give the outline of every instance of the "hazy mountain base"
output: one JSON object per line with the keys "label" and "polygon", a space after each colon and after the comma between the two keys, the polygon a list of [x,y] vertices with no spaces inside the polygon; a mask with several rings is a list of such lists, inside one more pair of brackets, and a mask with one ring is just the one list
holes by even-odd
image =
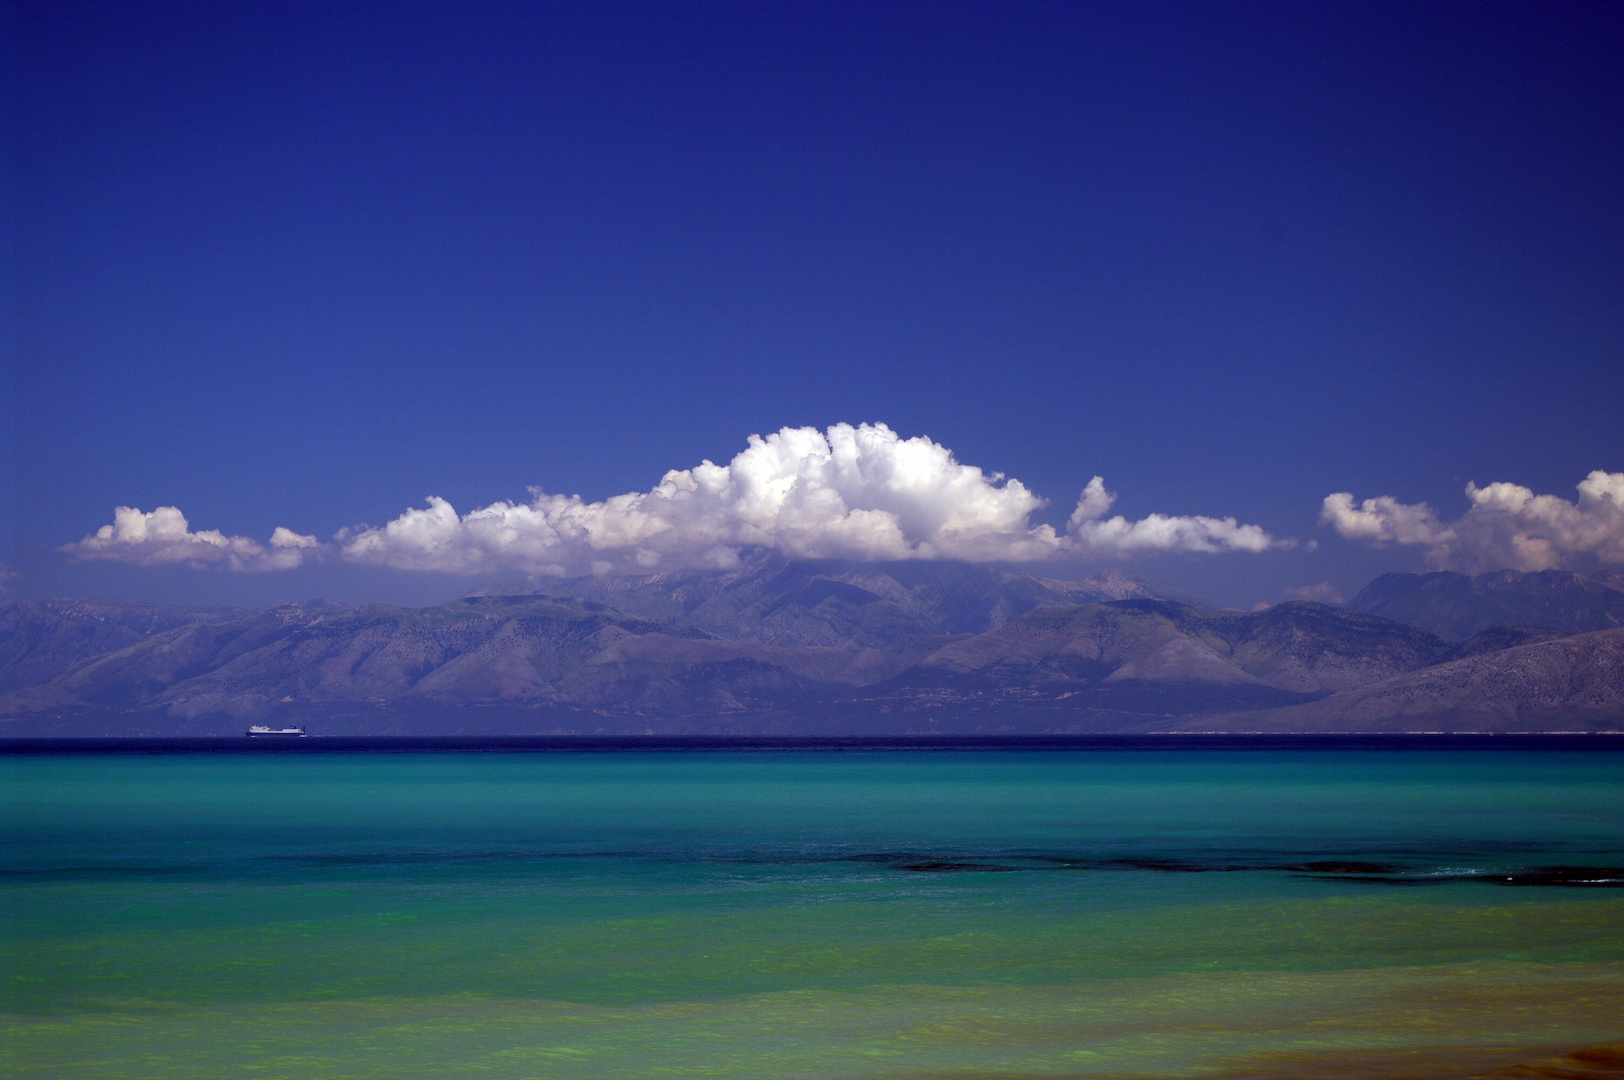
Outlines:
{"label": "hazy mountain base", "polygon": [[[324,736],[565,737],[764,737],[1100,734],[1142,734],[1174,730],[1191,717],[1183,712],[1160,715],[1041,702],[1015,704],[846,702],[813,709],[701,714],[686,716],[593,713],[586,710],[518,704],[451,706],[425,702],[381,705],[371,709],[342,706],[276,709],[256,723],[303,726],[310,734]],[[218,716],[182,717],[162,710],[92,711],[8,721],[0,726],[0,737],[21,738],[242,736],[246,724]]]}

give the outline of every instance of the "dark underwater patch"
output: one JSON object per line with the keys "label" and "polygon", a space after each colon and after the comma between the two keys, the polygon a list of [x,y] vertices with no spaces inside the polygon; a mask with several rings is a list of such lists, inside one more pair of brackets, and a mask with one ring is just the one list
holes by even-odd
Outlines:
{"label": "dark underwater patch", "polygon": [[1050,871],[1089,872],[1136,871],[1164,874],[1280,873],[1303,879],[1350,884],[1408,887],[1475,883],[1505,887],[1624,888],[1624,866],[1559,864],[1487,865],[1460,852],[1412,854],[1413,859],[1395,863],[1365,858],[1315,858],[1287,861],[1229,854],[1206,858],[1147,856],[1094,856],[1070,853],[931,851],[810,852],[754,851],[541,851],[520,849],[330,851],[272,855],[246,859],[204,859],[148,864],[0,865],[0,880],[121,879],[236,876],[253,877],[295,866],[336,871],[439,866],[520,870],[527,864],[555,864],[598,859],[752,865],[862,864],[909,873],[998,873]]}
{"label": "dark underwater patch", "polygon": [[1309,869],[1311,863],[1300,867],[1282,868],[1296,870],[1297,876],[1315,878],[1333,878],[1340,881],[1399,886],[1440,885],[1466,883],[1507,886],[1593,888],[1624,888],[1624,868],[1603,867],[1555,866],[1488,871],[1474,871],[1438,873],[1391,867],[1376,872],[1354,871],[1318,871]]}
{"label": "dark underwater patch", "polygon": [[1503,875],[1481,875],[1479,879],[1491,884],[1519,886],[1540,886],[1624,888],[1624,868],[1603,867],[1551,866],[1520,870]]}
{"label": "dark underwater patch", "polygon": [[1402,872],[1403,868],[1388,864],[1351,860],[1317,860],[1289,866],[1285,868],[1301,873],[1331,875],[1387,875]]}
{"label": "dark underwater patch", "polygon": [[[1556,1047],[1497,1048],[1474,1046],[1435,1046],[1396,1051],[1322,1050],[1263,1053],[1235,1063],[1231,1068],[1206,1074],[1212,1080],[1415,1080],[1424,1076],[1428,1080],[1616,1080],[1624,1076],[1624,1043],[1614,1042],[1564,1050]],[[1133,1080],[1152,1080],[1138,1075]]]}
{"label": "dark underwater patch", "polygon": [[972,855],[873,852],[840,856],[836,861],[866,863],[913,873],[1134,870],[1173,874],[1264,872],[1287,873],[1300,878],[1346,883],[1408,887],[1474,883],[1505,886],[1589,888],[1624,888],[1624,867],[1562,865],[1441,871],[1420,866],[1355,859],[1320,859],[1286,862],[1150,857],[1092,857],[1025,854],[1007,857]]}

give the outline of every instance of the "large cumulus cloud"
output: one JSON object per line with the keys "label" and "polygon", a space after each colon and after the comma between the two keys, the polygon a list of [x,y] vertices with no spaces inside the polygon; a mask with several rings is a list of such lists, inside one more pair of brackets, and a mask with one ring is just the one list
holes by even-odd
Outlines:
{"label": "large cumulus cloud", "polygon": [[[667,473],[655,488],[595,502],[533,490],[529,502],[499,502],[462,514],[438,496],[381,526],[345,530],[323,547],[271,547],[290,562],[328,552],[351,563],[462,573],[517,571],[530,574],[639,573],[693,566],[731,567],[749,549],[769,549],[793,556],[866,560],[934,559],[1035,561],[1068,555],[1110,559],[1159,552],[1261,551],[1280,543],[1260,528],[1227,518],[1150,516],[1137,522],[1107,515],[1114,499],[1098,476],[1086,487],[1065,533],[1031,518],[1046,502],[1018,481],[959,462],[949,449],[925,437],[903,438],[884,424],[838,424],[826,430],[793,427],[749,439],[745,449],[724,466],[710,462]],[[140,517],[171,513],[181,522],[174,547],[158,549],[133,538],[128,549],[134,562],[208,561],[185,554],[253,541],[187,531],[179,512],[168,508]],[[85,557],[116,558],[124,541],[116,523],[70,549]],[[235,568],[258,568],[246,557]]]}
{"label": "large cumulus cloud", "polygon": [[669,471],[654,489],[595,502],[533,490],[529,503],[497,503],[460,516],[440,498],[385,525],[342,536],[340,541],[345,558],[411,569],[479,570],[501,566],[542,573],[629,571],[698,564],[731,565],[743,549],[759,546],[798,556],[872,560],[948,558],[972,560],[1046,558],[1059,548],[1054,528],[1029,522],[1044,502],[1020,483],[956,461],[948,449],[923,437],[903,439],[885,425],[837,425],[825,433],[812,428],[787,428],[766,437],[754,436],[730,463]]}
{"label": "large cumulus cloud", "polygon": [[1624,474],[1596,470],[1577,485],[1578,499],[1573,502],[1554,495],[1536,495],[1531,489],[1511,483],[1468,484],[1465,492],[1472,505],[1460,518],[1446,523],[1425,503],[1405,504],[1387,495],[1356,502],[1350,492],[1332,494],[1324,499],[1321,520],[1346,538],[1381,544],[1419,545],[1426,547],[1428,560],[1437,567],[1475,572],[1497,569],[1540,570],[1577,566],[1589,557],[1605,563],[1624,563]]}

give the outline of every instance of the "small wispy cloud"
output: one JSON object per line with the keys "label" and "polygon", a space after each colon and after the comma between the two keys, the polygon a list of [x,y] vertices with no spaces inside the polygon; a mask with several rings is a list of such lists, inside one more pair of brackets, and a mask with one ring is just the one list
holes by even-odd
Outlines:
{"label": "small wispy cloud", "polygon": [[1426,546],[1428,561],[1437,567],[1476,572],[1496,569],[1541,570],[1568,567],[1587,557],[1606,563],[1624,563],[1624,474],[1596,470],[1577,485],[1578,499],[1573,502],[1554,495],[1536,495],[1531,489],[1511,483],[1467,484],[1465,491],[1471,505],[1461,517],[1445,523],[1427,503],[1405,504],[1387,495],[1356,502],[1351,492],[1331,494],[1324,501],[1320,520],[1346,538],[1377,544]]}
{"label": "small wispy cloud", "polygon": [[517,571],[534,575],[636,573],[695,566],[733,567],[748,549],[769,549],[793,556],[866,560],[941,559],[1032,562],[1060,557],[1123,558],[1162,552],[1259,552],[1288,543],[1232,518],[1150,516],[1136,521],[1107,516],[1115,498],[1097,476],[1086,486],[1064,533],[1031,519],[1047,502],[1017,480],[959,462],[948,448],[923,436],[903,438],[884,424],[837,424],[826,430],[788,427],[764,437],[754,435],[730,462],[669,471],[654,488],[594,502],[533,489],[528,502],[499,502],[462,514],[438,496],[384,524],[343,530],[328,545],[280,527],[266,545],[214,531],[192,532],[178,509],[166,506],[150,513],[120,507],[112,524],[66,549],[80,558],[114,559],[145,565],[179,563],[245,570],[292,568],[311,558],[330,556],[352,563],[459,573]]}
{"label": "small wispy cloud", "polygon": [[1299,586],[1288,589],[1286,595],[1288,599],[1309,600],[1327,604],[1338,605],[1345,604],[1345,600],[1338,590],[1327,581],[1315,584]]}
{"label": "small wispy cloud", "polygon": [[1155,514],[1131,522],[1122,515],[1106,518],[1116,496],[1105,489],[1103,479],[1096,475],[1085,489],[1068,523],[1068,538],[1074,551],[1085,556],[1122,558],[1143,554],[1169,552],[1259,552],[1294,544],[1273,537],[1259,526],[1240,524],[1234,517],[1174,516]]}

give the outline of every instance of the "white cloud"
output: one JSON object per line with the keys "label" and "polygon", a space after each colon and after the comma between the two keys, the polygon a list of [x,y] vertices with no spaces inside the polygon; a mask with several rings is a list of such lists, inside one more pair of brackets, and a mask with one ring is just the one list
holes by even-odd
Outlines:
{"label": "white cloud", "polygon": [[346,561],[405,569],[469,573],[515,571],[537,575],[646,572],[683,567],[736,565],[745,550],[765,548],[796,556],[864,560],[935,559],[1037,561],[1061,556],[1123,557],[1152,552],[1260,551],[1280,544],[1261,529],[1229,519],[1152,515],[1140,521],[1105,517],[1114,499],[1097,476],[1085,489],[1065,535],[1031,518],[1046,502],[1018,481],[958,462],[949,449],[923,436],[904,439],[883,424],[835,425],[826,430],[791,428],[749,439],[745,449],[724,466],[705,461],[695,468],[669,471],[655,488],[595,502],[533,490],[529,502],[499,502],[461,514],[438,496],[381,526],[344,530],[327,546],[279,529],[268,550],[244,538],[189,532],[178,510],[166,507],[147,515],[122,507],[114,524],[69,548],[80,556],[144,563],[220,563],[244,570],[289,565],[328,550]]}
{"label": "white cloud", "polygon": [[1321,523],[1333,526],[1343,538],[1362,540],[1378,543],[1421,544],[1438,544],[1449,531],[1439,521],[1434,511],[1426,503],[1404,504],[1389,496],[1367,499],[1355,506],[1353,494],[1344,492],[1328,495],[1322,503]]}
{"label": "white cloud", "polygon": [[1273,537],[1257,525],[1240,525],[1234,517],[1220,519],[1202,516],[1173,517],[1155,513],[1132,523],[1121,515],[1105,518],[1117,496],[1105,490],[1103,479],[1096,475],[1084,490],[1068,525],[1070,548],[1077,554],[1093,557],[1121,557],[1160,552],[1196,552],[1213,553],[1231,551],[1259,552],[1292,544]]}
{"label": "white cloud", "polygon": [[1454,522],[1443,522],[1426,503],[1404,504],[1386,495],[1356,504],[1351,493],[1336,493],[1325,498],[1320,520],[1346,538],[1381,544],[1421,545],[1428,548],[1427,557],[1434,566],[1477,572],[1494,569],[1541,570],[1571,566],[1588,556],[1605,563],[1624,563],[1624,474],[1596,470],[1577,485],[1578,499],[1572,502],[1554,495],[1537,495],[1529,488],[1502,482],[1480,487],[1470,482],[1465,490],[1472,506]]}
{"label": "white cloud", "polygon": [[215,565],[242,571],[278,570],[295,568],[322,548],[316,538],[278,526],[266,546],[244,536],[226,536],[217,530],[191,531],[187,520],[178,508],[169,506],[146,512],[130,507],[117,507],[113,524],[101,527],[96,533],[63,549],[82,559],[116,561],[148,566],[179,564],[195,566]]}
{"label": "white cloud", "polygon": [[766,437],[752,436],[744,450],[724,466],[707,461],[694,468],[668,472],[654,489],[595,502],[533,490],[529,503],[500,502],[459,516],[446,500],[434,498],[385,525],[340,535],[339,542],[345,559],[411,569],[470,571],[517,569],[533,573],[640,572],[688,565],[733,565],[745,548],[769,548],[797,556],[869,560],[927,558],[1034,560],[1061,551],[1062,540],[1051,526],[1031,523],[1031,515],[1045,503],[1021,483],[956,461],[950,450],[924,437],[903,439],[885,425],[838,425],[824,433],[812,428],[786,428]]}
{"label": "white cloud", "polygon": [[1322,582],[1316,584],[1294,587],[1287,590],[1286,595],[1289,599],[1308,600],[1334,605],[1343,605],[1346,601],[1335,587],[1328,582]]}

